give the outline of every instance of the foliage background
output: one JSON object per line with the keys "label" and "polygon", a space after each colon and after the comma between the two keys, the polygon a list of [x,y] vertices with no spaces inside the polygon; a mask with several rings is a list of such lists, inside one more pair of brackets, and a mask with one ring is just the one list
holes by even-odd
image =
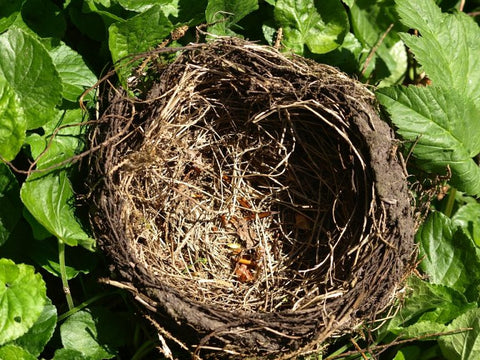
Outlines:
{"label": "foliage background", "polygon": [[[84,148],[84,128],[78,125],[87,119],[78,102],[82,94],[126,55],[151,50],[169,38],[171,31],[186,25],[190,30],[179,40],[170,42],[169,47],[195,41],[196,25],[214,35],[238,36],[272,45],[281,27],[283,50],[336,66],[373,87],[386,116],[395,128],[411,174],[412,188],[418,189],[417,183],[439,193],[416,236],[419,248],[419,273],[409,278],[397,301],[403,306],[381,324],[368,324],[360,332],[337,340],[314,358],[335,359],[480,359],[480,205],[477,199],[480,194],[479,154],[480,150],[480,60],[479,1],[431,0],[416,2],[404,0],[81,0],[0,0],[0,359],[139,359],[156,357],[155,348],[161,345],[153,331],[136,316],[137,308],[125,293],[101,285],[97,279],[108,275],[108,265],[84,225],[84,209],[74,209],[74,185],[83,182],[70,160]],[[89,94],[84,99],[90,112],[94,112],[94,94]],[[119,81],[125,85],[129,70],[118,70]]]}

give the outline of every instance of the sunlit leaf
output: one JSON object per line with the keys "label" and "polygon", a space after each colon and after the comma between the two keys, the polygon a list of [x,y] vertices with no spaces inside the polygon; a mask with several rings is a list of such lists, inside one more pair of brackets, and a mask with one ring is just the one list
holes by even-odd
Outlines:
{"label": "sunlit leaf", "polygon": [[20,100],[13,89],[0,74],[0,154],[2,158],[8,161],[12,160],[19,152],[25,138],[26,125],[26,121],[23,110],[21,106]]}
{"label": "sunlit leaf", "polygon": [[477,246],[480,246],[480,204],[477,202],[472,202],[460,207],[458,210],[457,210],[452,218],[453,223],[457,226],[462,228],[467,235],[475,242]]}
{"label": "sunlit leaf", "polygon": [[170,33],[174,27],[170,20],[163,13],[161,6],[155,5],[144,12],[131,18],[126,21],[122,21],[111,25],[109,29],[109,47],[113,60],[118,66],[119,75],[124,85],[126,85],[126,79],[130,74],[131,68],[126,67],[124,63],[116,63],[126,56],[151,50],[161,43]]}
{"label": "sunlit leaf", "polygon": [[284,36],[283,43],[286,47],[293,50],[299,54],[303,54],[305,45],[313,53],[319,54],[326,53],[340,46],[349,28],[349,22],[345,9],[339,0],[277,0],[275,7],[274,14],[275,19],[279,27],[282,27]]}
{"label": "sunlit leaf", "polygon": [[57,322],[57,311],[55,307],[47,297],[47,301],[40,316],[27,333],[14,341],[16,345],[20,346],[34,356],[38,357],[44,349],[45,346],[53,335]]}
{"label": "sunlit leaf", "polygon": [[448,326],[447,330],[455,330],[464,329],[464,331],[454,334],[440,337],[439,342],[443,355],[449,360],[471,360],[480,358],[480,308],[475,308],[464,314],[456,319]]}
{"label": "sunlit leaf", "polygon": [[439,212],[432,212],[417,233],[416,238],[420,248],[419,256],[423,259],[419,266],[428,274],[430,282],[448,286],[466,295],[471,301],[475,301],[478,296],[478,289],[480,285],[480,258],[479,253],[474,244],[463,232],[457,228],[451,219]]}
{"label": "sunlit leaf", "polygon": [[409,27],[419,31],[420,36],[401,34],[402,38],[415,55],[434,85],[457,90],[459,95],[477,103],[480,99],[480,49],[480,29],[471,16],[460,12],[443,13],[433,0],[414,1],[406,0],[396,0],[397,10],[403,23]]}
{"label": "sunlit leaf", "polygon": [[124,343],[127,333],[126,324],[122,322],[122,318],[115,314],[104,308],[96,308],[88,310],[80,311],[71,316],[61,325],[60,332],[63,346],[67,350],[72,350],[79,351],[90,360],[97,360],[108,359],[114,357],[116,353],[116,349]]}
{"label": "sunlit leaf", "polygon": [[[60,111],[56,112],[55,116],[48,123],[43,126],[43,134],[33,133],[28,136],[26,141],[30,146],[32,157],[37,161],[36,165],[37,169],[46,168],[60,163],[65,160],[71,159],[76,153],[80,152],[85,144],[81,134],[86,130],[79,125],[84,119],[85,116],[80,108],[72,110]],[[64,127],[61,129],[57,128]]]}
{"label": "sunlit leaf", "polygon": [[472,309],[477,307],[475,302],[469,302],[463,294],[451,288],[441,285],[432,284],[414,277],[411,277],[407,283],[407,297],[397,313],[386,325],[382,330],[383,335],[387,332],[408,337],[408,335],[417,336],[422,334],[435,333],[445,328],[444,326],[457,317]]}
{"label": "sunlit leaf", "polygon": [[479,111],[476,105],[453,90],[445,89],[433,86],[423,87],[415,87],[411,86],[380,89],[377,93],[377,98],[386,108],[389,113],[398,133],[411,144],[416,143],[412,150],[419,164],[425,171],[441,173],[445,173],[447,166],[452,170],[452,176],[451,183],[457,188],[470,194],[476,195],[480,194],[480,168],[473,159],[480,151],[480,136],[472,136],[472,134],[480,133],[480,122],[478,118]]}
{"label": "sunlit leaf", "polygon": [[0,345],[18,338],[26,333],[34,324],[38,319],[42,312],[46,301],[46,287],[41,275],[35,273],[33,267],[22,264],[16,264],[12,261],[8,259],[0,259]]}
{"label": "sunlit leaf", "polygon": [[37,360],[37,358],[26,350],[19,346],[12,344],[6,344],[8,345],[0,346],[0,359],[5,360]]}
{"label": "sunlit leaf", "polygon": [[[62,81],[63,87],[62,95],[66,99],[73,102],[77,102],[82,93],[96,83],[97,79],[93,72],[88,67],[82,57],[68,46],[61,42],[60,45],[49,51],[53,61]],[[92,99],[92,91],[87,99]]]}
{"label": "sunlit leaf", "polygon": [[27,129],[33,129],[41,126],[48,121],[55,112],[55,106],[60,102],[61,98],[62,85],[57,71],[50,56],[41,43],[32,36],[19,29],[11,29],[0,35],[0,77],[5,78],[9,85],[18,96],[26,117]]}
{"label": "sunlit leaf", "polygon": [[71,246],[80,245],[87,249],[92,250],[96,241],[89,237],[78,222],[74,214],[73,191],[65,171],[44,174],[29,177],[23,185],[21,189],[21,199],[26,207],[36,220],[61,241]]}
{"label": "sunlit leaf", "polygon": [[235,35],[234,29],[232,27],[240,20],[250,13],[258,9],[258,0],[209,0],[205,12],[207,22],[214,25],[208,27],[210,33],[223,36],[228,35]]}

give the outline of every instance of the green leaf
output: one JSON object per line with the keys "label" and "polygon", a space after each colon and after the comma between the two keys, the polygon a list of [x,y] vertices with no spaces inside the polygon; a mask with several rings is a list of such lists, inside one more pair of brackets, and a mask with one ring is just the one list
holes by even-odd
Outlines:
{"label": "green leaf", "polygon": [[24,2],[21,13],[24,21],[35,33],[42,37],[50,37],[61,38],[64,36],[66,29],[66,22],[61,9],[49,0],[28,0]]}
{"label": "green leaf", "polygon": [[20,15],[20,11],[22,6],[22,1],[0,0],[0,33],[2,33],[6,30],[15,22],[16,18]]}
{"label": "green leaf", "polygon": [[19,199],[19,186],[17,180],[5,163],[0,163],[0,241],[0,246],[4,244],[7,240],[21,216],[22,209],[22,205]]}
{"label": "green leaf", "polygon": [[[416,239],[419,244],[419,256],[423,259],[420,265],[421,269],[429,276],[429,280],[433,283],[448,286],[464,294],[473,301],[477,300],[478,296],[478,288],[480,284],[480,260],[474,243],[460,230],[457,231],[457,227],[450,218],[439,212],[432,212],[424,223],[417,232]],[[474,295],[470,294],[473,290]]]}
{"label": "green leaf", "polygon": [[[364,77],[372,77],[371,81],[383,80],[380,86],[385,86],[394,84],[404,77],[407,67],[407,55],[405,47],[403,43],[398,36],[398,32],[408,30],[404,26],[399,23],[397,15],[394,10],[394,0],[378,1],[374,2],[369,0],[359,0],[351,7],[350,12],[353,31],[355,35],[360,41],[365,49],[368,49],[362,59],[362,68],[369,57],[370,65],[366,69]],[[375,52],[369,53],[375,48]]]}
{"label": "green leaf", "polygon": [[476,202],[472,202],[460,207],[456,212],[452,218],[453,223],[457,226],[462,228],[463,230],[476,245],[480,246],[480,204]]}
{"label": "green leaf", "polygon": [[149,9],[156,4],[159,4],[159,2],[164,3],[168,3],[172,1],[168,0],[163,0],[158,1],[152,0],[118,0],[118,2],[124,9],[137,12],[143,12]]}
{"label": "green leaf", "polygon": [[36,219],[41,224],[49,231],[60,240],[68,245],[73,246],[80,245],[89,250],[93,250],[95,244],[95,240],[89,237],[78,222],[74,214],[73,197],[73,191],[65,171],[36,175],[31,176],[26,180],[21,189],[21,198],[24,204],[29,211]]}
{"label": "green leaf", "polygon": [[[185,0],[118,0],[118,3],[125,9],[132,11],[139,12],[139,13],[144,12],[149,9],[155,5],[160,5],[165,16],[170,17],[178,17],[181,4]],[[196,7],[196,3],[199,1],[191,2],[189,2],[190,7]]]}
{"label": "green leaf", "polygon": [[[73,102],[77,102],[79,98],[85,90],[93,86],[97,81],[97,79],[93,72],[89,69],[82,57],[76,52],[62,42],[60,45],[49,52],[62,81],[63,87],[62,95],[66,99]],[[92,100],[93,96],[92,91],[86,98]]]}
{"label": "green leaf", "polygon": [[5,79],[0,74],[0,154],[2,158],[8,161],[13,160],[20,150],[25,138],[26,124],[26,120],[23,111],[23,109],[20,104],[20,100]]}
{"label": "green leaf", "polygon": [[113,61],[117,64],[117,69],[123,83],[126,84],[126,79],[130,74],[130,70],[120,63],[116,63],[126,56],[150,50],[154,48],[162,42],[170,33],[174,27],[162,11],[161,6],[156,5],[144,12],[126,21],[112,24],[109,29],[109,46],[112,56]]}
{"label": "green leaf", "polygon": [[[78,125],[68,127],[58,130],[60,126],[72,125],[81,123],[84,119],[84,114],[80,108],[72,110],[58,111],[49,123],[44,125],[44,134],[42,135],[35,133],[30,134],[26,139],[26,143],[30,145],[32,157],[37,160],[37,168],[40,169],[55,165],[65,160],[70,159],[77,153],[81,151],[84,146],[84,140],[82,136],[85,129]],[[44,150],[48,147],[48,150]]]}
{"label": "green leaf", "polygon": [[34,324],[38,319],[43,310],[46,299],[46,286],[40,274],[35,274],[33,267],[22,264],[16,264],[12,261],[8,259],[0,259],[0,345],[18,338],[27,332]]}
{"label": "green leaf", "polygon": [[457,90],[460,96],[466,97],[475,103],[480,100],[480,50],[480,28],[471,17],[466,14],[457,12],[445,15],[433,0],[416,1],[404,0],[396,0],[398,12],[402,22],[410,28],[418,29],[421,36],[415,36],[401,33],[402,38],[414,53],[416,58],[421,64],[434,85]]}
{"label": "green leaf", "polygon": [[[390,332],[396,335],[412,333],[417,334],[435,333],[444,325],[473,308],[477,307],[475,302],[469,303],[465,296],[459,292],[446,286],[433,284],[421,280],[415,277],[410,277],[407,283],[408,296],[405,298],[405,302],[393,319],[388,322],[381,332]],[[409,329],[410,325],[413,328]]]}
{"label": "green leaf", "polygon": [[439,340],[439,344],[443,354],[449,360],[465,360],[480,359],[480,307],[469,311],[456,319],[448,326],[447,330],[454,330],[470,328],[472,330],[466,330],[457,334],[442,336]]}
{"label": "green leaf", "polygon": [[6,344],[8,345],[0,346],[0,359],[5,360],[37,360],[37,358],[21,347],[18,346],[13,344]]}
{"label": "green leaf", "polygon": [[55,106],[60,102],[61,98],[62,85],[58,74],[48,53],[41,43],[21,30],[17,29],[11,29],[0,36],[0,77],[3,76],[18,96],[25,113],[27,124],[27,129],[32,129],[40,127],[50,119],[55,112]]}
{"label": "green leaf", "polygon": [[79,351],[71,349],[66,349],[62,348],[64,349],[59,349],[55,352],[53,360],[85,360],[85,356]]}
{"label": "green leaf", "polygon": [[347,15],[342,3],[338,0],[277,0],[274,11],[274,17],[279,27],[283,27],[283,45],[299,54],[303,54],[305,44],[312,53],[319,54],[326,53],[335,49],[341,45],[345,36],[349,29],[349,23]]}
{"label": "green leaf", "polygon": [[56,327],[57,319],[57,311],[55,307],[47,297],[47,302],[44,307],[42,312],[37,320],[27,333],[14,341],[16,345],[20,346],[31,354],[37,357],[39,356],[52,336]]}
{"label": "green leaf", "polygon": [[78,312],[69,317],[60,327],[60,332],[63,345],[65,349],[79,351],[90,360],[95,360],[108,359],[114,357],[116,353],[116,349],[126,341],[126,324],[115,314],[103,308],[94,308],[94,309]]}
{"label": "green leaf", "polygon": [[219,22],[209,27],[208,30],[210,33],[222,36],[235,34],[231,29],[236,23],[250,13],[258,9],[258,0],[209,0],[205,12],[207,23],[214,24],[212,23]]}
{"label": "green leaf", "polygon": [[451,184],[460,190],[475,195],[480,194],[480,168],[473,159],[480,151],[480,137],[471,135],[480,132],[479,111],[475,104],[455,92],[433,86],[423,87],[415,87],[411,86],[381,89],[377,90],[377,97],[381,104],[385,106],[390,115],[393,122],[398,129],[398,133],[406,140],[414,144],[413,153],[418,160],[418,164],[424,171],[431,172],[444,173],[448,165],[452,171]]}

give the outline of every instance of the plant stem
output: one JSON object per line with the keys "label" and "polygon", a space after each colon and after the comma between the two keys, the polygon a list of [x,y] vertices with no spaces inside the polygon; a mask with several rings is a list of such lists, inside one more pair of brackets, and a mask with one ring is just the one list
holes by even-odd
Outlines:
{"label": "plant stem", "polygon": [[73,299],[72,297],[67,278],[65,260],[65,245],[63,241],[59,239],[58,241],[59,259],[60,272],[62,283],[64,293],[65,293],[68,306],[69,310],[72,310],[74,307]]}
{"label": "plant stem", "polygon": [[114,294],[118,294],[121,292],[117,290],[112,292],[101,293],[87,300],[72,308],[66,312],[58,316],[57,322],[59,322],[74,314],[79,311],[83,309],[92,303],[106,296],[109,296]]}
{"label": "plant stem", "polygon": [[447,202],[444,213],[445,213],[446,216],[450,218],[452,214],[455,201],[456,193],[456,188],[450,188],[449,194],[448,195]]}

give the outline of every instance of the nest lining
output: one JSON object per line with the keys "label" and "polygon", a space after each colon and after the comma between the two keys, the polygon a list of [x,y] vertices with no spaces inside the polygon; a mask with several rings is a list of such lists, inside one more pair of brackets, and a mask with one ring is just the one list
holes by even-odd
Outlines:
{"label": "nest lining", "polygon": [[143,75],[131,83],[138,98],[133,99],[117,88],[110,92],[100,125],[92,133],[92,146],[108,143],[93,159],[91,179],[102,179],[95,189],[93,227],[104,248],[114,259],[124,279],[136,287],[150,306],[170,315],[179,323],[192,326],[200,337],[210,334],[201,344],[237,354],[275,354],[286,349],[305,348],[373,315],[387,304],[405,271],[412,250],[413,224],[408,193],[401,167],[391,153],[393,139],[387,126],[377,119],[372,93],[333,68],[278,54],[276,50],[235,39],[220,39],[213,43],[188,45],[171,65],[152,62]]}

